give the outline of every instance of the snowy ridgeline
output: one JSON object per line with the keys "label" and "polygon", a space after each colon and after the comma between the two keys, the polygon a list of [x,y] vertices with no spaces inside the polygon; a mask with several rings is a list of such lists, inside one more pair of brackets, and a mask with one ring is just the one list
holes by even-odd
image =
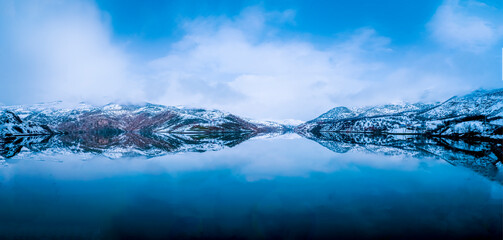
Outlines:
{"label": "snowy ridgeline", "polygon": [[54,133],[48,126],[34,123],[30,121],[22,121],[17,115],[10,111],[4,111],[0,113],[0,139],[16,136],[22,136],[45,135],[49,135]]}
{"label": "snowy ridgeline", "polygon": [[480,90],[461,97],[454,97],[442,103],[430,104],[418,103],[412,104],[386,105],[358,108],[337,107],[320,116],[297,127],[296,131],[304,135],[312,133],[326,132],[367,133],[410,134],[422,134],[436,136],[469,137],[483,137],[499,139],[503,138],[503,89],[487,91]]}
{"label": "snowy ridgeline", "polygon": [[0,106],[0,138],[15,136],[34,135],[60,133],[95,133],[112,134],[128,132],[157,133],[210,133],[233,132],[255,132],[260,133],[282,131],[288,131],[289,127],[285,125],[268,122],[259,122],[241,118],[235,115],[217,110],[213,110],[173,107],[152,104],[132,105],[109,104],[104,106],[97,107],[86,104],[81,104],[74,106],[67,106],[60,102],[23,106]]}
{"label": "snowy ridgeline", "polygon": [[[104,135],[127,133],[212,133],[235,132],[269,133],[290,131],[295,126],[267,121],[262,122],[242,118],[235,115],[217,110],[173,107],[152,104],[134,105],[110,104],[98,107],[85,104],[71,106],[58,102],[25,106],[0,106],[0,138],[33,135],[48,135],[56,133],[98,133]],[[321,132],[348,132],[406,134],[422,134],[436,136],[503,138],[503,89],[488,91],[477,91],[461,97],[454,97],[442,103],[428,104],[423,103],[373,106],[360,108],[337,107],[314,119],[298,126],[294,130],[304,135]]]}

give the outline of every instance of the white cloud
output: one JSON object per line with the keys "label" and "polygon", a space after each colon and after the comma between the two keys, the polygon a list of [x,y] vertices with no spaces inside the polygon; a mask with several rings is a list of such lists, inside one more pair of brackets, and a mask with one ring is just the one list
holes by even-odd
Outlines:
{"label": "white cloud", "polygon": [[113,42],[106,15],[98,11],[94,5],[79,1],[29,2],[3,1],[0,5],[0,50],[6,54],[0,55],[0,64],[5,68],[0,74],[3,93],[0,97],[0,101],[11,104],[58,100],[71,101],[88,101],[102,103],[109,101],[147,101],[168,105],[184,105],[222,109],[242,116],[263,119],[293,119],[309,120],[337,105],[363,105],[402,101],[442,100],[454,94],[489,84],[480,79],[472,80],[456,57],[440,52],[394,50],[389,38],[381,36],[372,28],[363,28],[339,35],[330,46],[321,48],[307,38],[290,34],[286,38],[279,27],[288,24],[295,24],[295,11],[266,12],[258,8],[247,8],[237,17],[213,17],[199,18],[187,21],[181,26],[186,34],[166,52],[164,57],[146,62],[133,58],[126,51]]}
{"label": "white cloud", "polygon": [[[427,70],[413,64],[417,59],[408,64],[386,60],[396,56],[390,46],[390,39],[378,35],[372,28],[362,28],[337,38],[330,47],[323,49],[318,48],[307,40],[281,38],[276,34],[277,30],[269,26],[267,14],[256,9],[248,10],[235,19],[221,18],[201,18],[185,24],[186,34],[165,57],[151,61],[149,71],[157,74],[149,76],[147,89],[165,86],[162,91],[153,90],[151,101],[169,105],[189,105],[223,109],[241,115],[257,118],[274,119],[297,118],[304,120],[309,120],[337,105],[358,105],[394,102],[405,100],[409,101],[441,99],[460,90],[465,90],[468,86],[453,86],[452,82],[456,79],[441,72]],[[437,65],[442,65],[445,60],[435,59]],[[268,36],[264,40],[259,36]]]}
{"label": "white cloud", "polygon": [[9,81],[13,83],[6,86],[8,101],[20,102],[41,101],[51,101],[55,98],[65,100],[102,102],[119,99],[137,99],[142,96],[139,90],[139,82],[134,81],[129,70],[128,56],[111,42],[110,32],[103,22],[104,16],[99,13],[93,5],[81,2],[50,1],[46,2],[32,1],[6,1],[1,4],[3,9],[0,27],[3,48],[7,54],[0,56],[0,62],[8,70],[2,74],[3,81]]}
{"label": "white cloud", "polygon": [[488,49],[503,37],[501,30],[503,26],[500,18],[492,19],[486,12],[495,11],[485,4],[474,1],[447,0],[438,9],[429,25],[431,31],[434,39],[446,46],[450,48],[455,48],[467,51],[476,52],[480,52]]}

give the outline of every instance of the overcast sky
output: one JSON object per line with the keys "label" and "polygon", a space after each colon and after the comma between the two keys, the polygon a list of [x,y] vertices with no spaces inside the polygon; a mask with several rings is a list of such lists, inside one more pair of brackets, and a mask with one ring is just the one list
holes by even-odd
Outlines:
{"label": "overcast sky", "polygon": [[242,116],[260,119],[292,119],[309,120],[336,106],[356,106],[387,103],[426,101],[439,101],[480,88],[502,88],[503,1],[361,1],[238,1],[194,1],[184,0],[161,3],[157,1],[25,1],[5,0],[0,2],[0,104],[27,104],[59,100],[70,102],[86,101],[94,104],[151,102],[161,104],[222,109]]}

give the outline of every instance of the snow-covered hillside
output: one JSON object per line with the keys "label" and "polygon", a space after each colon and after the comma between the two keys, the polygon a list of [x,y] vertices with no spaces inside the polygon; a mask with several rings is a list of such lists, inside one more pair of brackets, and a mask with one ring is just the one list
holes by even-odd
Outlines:
{"label": "snow-covered hillside", "polygon": [[49,135],[53,133],[47,126],[35,123],[31,121],[24,121],[20,118],[14,113],[10,111],[0,111],[0,139],[3,139],[18,136],[41,135]]}
{"label": "snow-covered hillside", "polygon": [[232,114],[216,110],[170,107],[146,103],[141,105],[128,105],[110,104],[103,106],[94,106],[87,104],[81,104],[74,106],[65,105],[59,101],[55,103],[41,104],[25,106],[0,106],[0,110],[7,110],[21,117],[25,121],[47,126],[57,132],[68,133],[99,132],[103,133],[132,132],[169,133],[236,132],[259,132],[282,131],[283,125],[276,125],[257,123],[244,119]]}
{"label": "snow-covered hillside", "polygon": [[472,137],[503,138],[503,88],[489,91],[479,90],[464,96],[451,98],[443,103],[430,104],[418,103],[412,104],[386,105],[358,108],[337,107],[320,116],[297,127],[296,131],[304,135],[313,132],[344,132],[410,134],[421,134],[437,136]]}

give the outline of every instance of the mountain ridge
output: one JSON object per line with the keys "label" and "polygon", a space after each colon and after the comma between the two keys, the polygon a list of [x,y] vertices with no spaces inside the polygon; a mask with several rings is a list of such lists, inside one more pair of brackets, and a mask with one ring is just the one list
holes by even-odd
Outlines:
{"label": "mountain ridge", "polygon": [[423,103],[403,104],[389,104],[356,108],[336,107],[314,119],[296,127],[295,131],[304,135],[312,133],[329,132],[394,134],[418,134],[436,136],[461,137],[503,138],[503,89],[495,89],[493,90],[478,90],[463,96],[452,97],[443,102],[430,104]]}
{"label": "mountain ridge", "polygon": [[[199,133],[252,132],[261,133],[277,131],[288,131],[291,127],[271,122],[260,122],[242,118],[236,115],[218,110],[210,110],[199,108],[185,108],[166,106],[147,103],[139,105],[127,104],[115,104],[111,103],[103,106],[94,106],[87,104],[82,104],[72,107],[62,107],[55,104],[43,104],[23,106],[0,106],[5,123],[0,122],[0,137],[23,135],[24,132],[40,134],[65,133],[76,133],[93,132],[107,134],[111,134],[124,132],[151,133]],[[25,123],[33,127],[38,126],[46,126],[50,131],[36,131],[27,126],[21,131],[16,131],[4,124],[21,125]],[[20,121],[12,121],[16,118]],[[23,120],[18,115],[22,116]]]}

